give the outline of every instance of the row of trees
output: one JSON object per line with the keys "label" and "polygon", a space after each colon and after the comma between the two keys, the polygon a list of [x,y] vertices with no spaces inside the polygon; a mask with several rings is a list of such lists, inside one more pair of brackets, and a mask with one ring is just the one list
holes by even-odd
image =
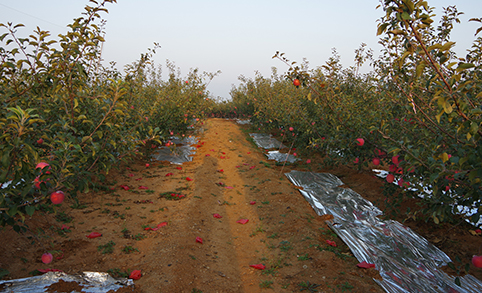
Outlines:
{"label": "row of trees", "polygon": [[203,73],[193,70],[182,79],[172,63],[167,62],[168,80],[161,80],[161,69],[152,62],[153,53],[159,48],[157,44],[145,54],[141,54],[140,59],[125,67],[125,74],[120,73],[112,63],[109,68],[102,65],[100,48],[103,41],[103,21],[100,15],[108,10],[103,6],[116,0],[104,0],[100,2],[90,1],[93,6],[86,6],[84,13],[70,24],[68,32],[57,40],[52,39],[49,33],[38,28],[29,37],[20,37],[18,31],[23,25],[0,24],[4,32],[0,36],[0,95],[0,150],[0,226],[13,225],[18,231],[26,214],[31,215],[45,203],[52,192],[62,190],[75,199],[78,192],[86,192],[118,163],[137,155],[146,143],[160,145],[172,135],[183,134],[194,118],[203,117],[207,94],[206,84],[219,73]]}
{"label": "row of trees", "polygon": [[[284,131],[293,126],[295,133],[286,135],[300,144],[317,149],[326,154],[327,162],[355,163],[362,167],[380,161],[390,168],[389,182],[395,177],[400,186],[406,189],[413,188],[425,194],[423,208],[416,212],[437,222],[451,220],[456,205],[477,211],[469,219],[475,223],[479,221],[481,213],[482,185],[482,147],[480,142],[482,131],[482,73],[481,69],[482,53],[482,38],[477,36],[465,56],[457,56],[453,50],[455,43],[450,38],[450,34],[460,15],[455,6],[446,7],[440,22],[436,28],[433,23],[433,8],[429,7],[426,1],[414,0],[384,0],[380,6],[386,14],[379,20],[378,31],[383,49],[379,57],[374,60],[372,50],[367,50],[364,44],[355,51],[355,66],[344,69],[340,63],[340,58],[335,49],[325,65],[310,70],[306,61],[301,64],[291,62],[281,53],[277,52],[273,58],[277,58],[288,66],[288,72],[280,77],[274,69],[270,79],[259,75],[252,79],[241,77],[241,85],[231,90],[232,102],[221,104],[216,113],[251,116],[251,122],[268,130]],[[366,62],[370,62],[374,70],[365,74],[359,74],[359,68]],[[429,186],[432,192],[426,195],[422,186]]]}

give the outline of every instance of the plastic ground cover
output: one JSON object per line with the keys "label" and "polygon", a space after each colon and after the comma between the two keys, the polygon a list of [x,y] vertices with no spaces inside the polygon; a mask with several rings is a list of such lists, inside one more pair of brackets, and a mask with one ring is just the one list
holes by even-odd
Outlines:
{"label": "plastic ground cover", "polygon": [[266,155],[269,161],[270,160],[274,160],[278,162],[284,162],[293,163],[300,160],[291,154],[283,153],[278,152],[280,151],[269,151]]}
{"label": "plastic ground cover", "polygon": [[251,133],[249,134],[252,139],[253,139],[257,146],[266,149],[278,149],[287,148],[283,144],[276,139],[270,134],[258,133]]}
{"label": "plastic ground cover", "polygon": [[387,292],[458,292],[462,293],[477,292],[482,292],[482,282],[470,275],[460,277],[462,287],[456,285],[453,278],[438,268],[452,261],[446,254],[410,229],[395,221],[383,221],[376,217],[383,212],[350,188],[342,188],[343,182],[333,174],[292,171],[285,174],[292,183],[303,188],[300,192],[311,205],[318,215],[332,214],[335,218],[327,222],[331,229],[347,244],[358,261],[374,264],[381,276],[382,280],[373,279]]}
{"label": "plastic ground cover", "polygon": [[73,276],[75,275],[68,275],[62,272],[49,272],[40,276],[4,281],[0,281],[0,285],[6,286],[4,287],[2,292],[22,293],[23,292],[47,292],[46,286],[47,287],[61,280],[68,282],[75,282],[84,287],[81,292],[96,293],[104,293],[111,290],[116,291],[121,288],[134,285],[133,281],[127,278],[117,279],[111,277],[108,273],[90,272],[85,272],[81,275]]}
{"label": "plastic ground cover", "polygon": [[194,137],[190,137],[183,139],[173,137],[170,141],[177,146],[173,147],[161,146],[151,155],[152,159],[159,161],[168,161],[173,164],[177,164],[179,165],[188,162],[192,161],[192,156],[195,152],[196,148],[190,145],[197,143],[197,139]]}
{"label": "plastic ground cover", "polygon": [[235,122],[241,125],[244,125],[252,123],[249,121],[251,120],[245,119],[241,119],[238,118],[234,119]]}

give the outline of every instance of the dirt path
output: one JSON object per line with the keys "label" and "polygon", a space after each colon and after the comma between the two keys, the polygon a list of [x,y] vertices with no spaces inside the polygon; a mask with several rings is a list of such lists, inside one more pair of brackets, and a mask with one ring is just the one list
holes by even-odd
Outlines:
{"label": "dirt path", "polygon": [[[0,266],[10,272],[8,278],[28,277],[35,269],[56,268],[71,274],[87,271],[123,273],[132,270],[142,270],[143,277],[135,281],[135,292],[294,292],[305,289],[309,292],[384,292],[371,278],[377,276],[376,271],[357,268],[357,262],[348,249],[314,212],[298,191],[281,172],[281,167],[267,161],[262,151],[249,141],[240,126],[231,121],[212,118],[206,122],[193,162],[186,163],[181,167],[164,163],[151,163],[149,167],[139,161],[107,176],[107,182],[114,189],[78,195],[82,208],[72,209],[66,203],[54,214],[38,215],[28,223],[33,234],[22,237],[6,228],[1,235],[13,240],[0,246]],[[42,264],[39,257],[47,250],[51,251],[56,259],[49,265]],[[103,237],[92,239],[84,237],[92,232],[101,232]],[[160,194],[170,197],[172,193],[184,195],[181,199],[169,200]],[[147,226],[153,228],[164,222],[168,223],[155,231],[144,230]],[[249,265],[264,264],[267,268],[259,271]],[[329,246],[325,240],[335,240],[337,247]],[[61,230],[62,223],[69,226],[68,230]],[[236,222],[244,219],[250,220],[245,224]],[[214,218],[213,214],[219,214],[223,218]],[[200,237],[203,243],[196,242],[196,237]],[[124,190],[121,185],[129,186],[129,190]],[[282,172],[291,171],[285,167]]]}

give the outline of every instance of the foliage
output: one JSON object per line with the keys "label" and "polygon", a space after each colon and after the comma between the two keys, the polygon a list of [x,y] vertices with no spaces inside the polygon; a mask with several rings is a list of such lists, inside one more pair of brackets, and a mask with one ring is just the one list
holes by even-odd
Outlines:
{"label": "foliage", "polygon": [[[24,25],[0,24],[4,32],[0,34],[0,125],[0,183],[2,187],[0,201],[0,226],[11,225],[19,232],[26,215],[31,216],[53,191],[62,190],[74,201],[79,192],[88,192],[110,169],[140,153],[146,145],[153,146],[160,145],[172,135],[181,135],[200,118],[204,116],[207,101],[206,80],[211,80],[220,72],[199,74],[198,69],[193,69],[186,78],[180,78],[173,63],[167,62],[170,77],[165,81],[161,79],[161,69],[151,61],[159,45],[141,55],[139,60],[125,67],[125,74],[120,74],[113,62],[109,68],[101,65],[101,45],[104,40],[104,22],[99,14],[106,12],[105,4],[117,2],[113,0],[91,1],[91,6],[87,5],[82,16],[73,20],[67,33],[59,35],[59,40],[51,39],[50,33],[37,28],[29,37],[20,37],[18,31]],[[35,168],[39,162],[48,163],[48,169]]]}
{"label": "foliage", "polygon": [[[340,62],[340,57],[335,49],[325,65],[310,70],[306,59],[300,65],[287,59],[283,53],[277,52],[274,56],[289,67],[288,71],[280,78],[274,68],[270,79],[257,75],[253,80],[240,76],[241,85],[231,91],[232,101],[219,107],[228,116],[233,115],[233,109],[237,109],[237,116],[251,117],[251,122],[261,130],[270,131],[299,146],[311,148],[324,154],[326,164],[354,164],[359,168],[371,166],[372,159],[378,158],[398,180],[394,181],[407,192],[407,196],[414,194],[424,194],[422,206],[418,213],[437,223],[452,220],[455,207],[459,206],[477,210],[469,219],[475,223],[480,219],[482,192],[482,148],[480,141],[482,132],[481,83],[482,38],[477,36],[465,57],[457,56],[453,49],[455,42],[450,40],[450,34],[461,14],[454,5],[446,8],[438,26],[433,26],[433,8],[429,7],[426,1],[412,0],[384,0],[380,6],[385,11],[378,24],[378,32],[383,49],[379,57],[374,60],[372,51],[363,44],[355,51],[355,66],[343,69]],[[359,68],[368,61],[374,70],[360,75]],[[293,85],[294,78],[300,80],[301,86],[297,87]],[[361,146],[356,143],[357,138],[363,138],[365,143]],[[431,188],[431,194],[423,191],[423,186]],[[482,18],[469,20],[482,23]]]}

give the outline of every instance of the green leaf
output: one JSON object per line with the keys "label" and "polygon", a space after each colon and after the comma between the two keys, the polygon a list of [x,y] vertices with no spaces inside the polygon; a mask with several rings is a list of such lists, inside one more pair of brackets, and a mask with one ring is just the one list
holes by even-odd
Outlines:
{"label": "green leaf", "polygon": [[36,209],[34,206],[29,206],[31,205],[27,206],[26,207],[26,213],[30,216],[32,216],[34,213]]}
{"label": "green leaf", "polygon": [[448,100],[446,100],[444,104],[443,105],[443,106],[445,113],[449,114],[452,113],[453,109],[452,106]]}
{"label": "green leaf", "polygon": [[421,77],[421,76],[426,65],[425,61],[423,61],[419,63],[416,68],[416,75],[417,77]]}
{"label": "green leaf", "polygon": [[459,65],[456,70],[458,72],[463,71],[463,70],[475,67],[475,65],[471,63],[463,63],[459,64]]}
{"label": "green leaf", "polygon": [[380,25],[379,24],[377,31],[377,36],[380,35],[385,32],[386,29],[388,25],[388,23],[384,23]]}
{"label": "green leaf", "polygon": [[461,286],[461,282],[459,277],[458,276],[454,279],[456,280],[454,281],[456,285]]}
{"label": "green leaf", "polygon": [[438,122],[439,124],[440,122],[441,116],[443,115],[445,111],[443,109],[437,116],[436,114],[436,118]]}
{"label": "green leaf", "polygon": [[470,127],[470,133],[472,134],[476,134],[478,130],[478,124],[475,122],[471,122]]}

